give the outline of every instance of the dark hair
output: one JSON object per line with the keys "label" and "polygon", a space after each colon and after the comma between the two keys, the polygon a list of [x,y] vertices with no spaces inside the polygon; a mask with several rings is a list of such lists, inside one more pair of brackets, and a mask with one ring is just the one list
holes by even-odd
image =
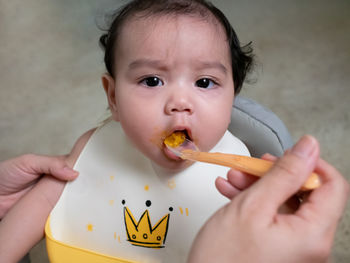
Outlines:
{"label": "dark hair", "polygon": [[230,49],[235,93],[238,94],[242,87],[245,78],[252,68],[253,58],[251,43],[241,47],[237,36],[229,21],[223,13],[210,2],[203,0],[134,0],[119,9],[113,14],[110,26],[106,33],[101,36],[99,41],[101,47],[105,50],[104,61],[108,72],[112,77],[114,74],[114,63],[116,46],[117,40],[123,25],[128,19],[137,14],[147,16],[159,14],[160,15],[168,14],[179,15],[183,14],[195,16],[196,15],[205,18],[211,15],[223,26],[227,37]]}

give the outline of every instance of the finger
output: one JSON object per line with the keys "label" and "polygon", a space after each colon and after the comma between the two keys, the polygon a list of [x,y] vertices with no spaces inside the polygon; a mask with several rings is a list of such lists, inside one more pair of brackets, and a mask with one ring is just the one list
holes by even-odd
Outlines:
{"label": "finger", "polygon": [[79,174],[80,173],[67,166],[65,166],[62,168],[52,169],[50,174],[58,179],[66,181],[70,181],[76,179],[76,178]]}
{"label": "finger", "polygon": [[241,192],[240,190],[231,185],[228,181],[221,177],[218,177],[215,182],[215,185],[219,192],[223,195],[231,200],[234,197]]}
{"label": "finger", "polygon": [[24,156],[22,162],[27,168],[31,170],[31,172],[38,175],[45,174],[51,175],[61,180],[73,180],[78,176],[78,172],[70,168],[65,161],[65,158],[62,156],[53,157],[49,156],[37,155],[28,155]]}
{"label": "finger", "polygon": [[262,155],[261,159],[272,161],[276,161],[278,158],[275,156],[268,153],[266,153]]}
{"label": "finger", "polygon": [[227,175],[227,179],[230,184],[236,188],[240,190],[243,190],[247,188],[251,185],[258,180],[258,177],[245,173],[235,170],[231,169],[228,173]]}
{"label": "finger", "polygon": [[319,154],[319,146],[317,140],[310,136],[303,136],[293,148],[277,161],[267,174],[262,178],[258,182],[248,189],[248,195],[256,202],[260,204],[267,219],[272,219],[277,212],[279,207],[294,194],[298,191],[312,171],[314,170]]}
{"label": "finger", "polygon": [[318,173],[322,181],[322,185],[311,193],[306,203],[302,205],[297,214],[304,218],[311,219],[317,218],[317,221],[323,223],[325,227],[333,226],[333,231],[335,231],[336,224],[341,217],[346,206],[349,195],[349,184],[339,172],[332,166],[323,160],[320,159],[317,163],[315,171]]}

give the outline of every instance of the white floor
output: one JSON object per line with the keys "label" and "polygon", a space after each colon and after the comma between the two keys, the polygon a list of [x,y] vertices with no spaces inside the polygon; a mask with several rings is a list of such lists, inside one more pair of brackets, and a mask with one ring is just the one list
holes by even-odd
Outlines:
{"label": "white floor", "polygon": [[[101,22],[103,10],[111,10],[111,3],[120,3],[125,1],[62,0],[58,1],[35,0],[27,1],[14,0],[10,1],[0,0],[0,161],[23,153],[32,152],[46,154],[63,154],[68,152],[78,136],[101,120],[106,108],[106,103],[99,76],[104,72],[102,53],[97,45],[100,32],[96,26],[96,20]],[[312,134],[318,138],[322,147],[322,156],[336,166],[349,179],[350,132],[350,2],[346,0],[338,0],[280,1],[276,0],[260,1],[241,1],[216,0],[215,3],[224,10],[240,37],[242,43],[253,42],[258,61],[255,77],[257,82],[245,86],[242,94],[258,101],[278,114],[286,124],[295,139],[306,133]],[[335,262],[350,262],[350,208],[348,208],[337,234],[333,256]],[[33,263],[48,262],[40,245],[32,251],[31,255]]]}

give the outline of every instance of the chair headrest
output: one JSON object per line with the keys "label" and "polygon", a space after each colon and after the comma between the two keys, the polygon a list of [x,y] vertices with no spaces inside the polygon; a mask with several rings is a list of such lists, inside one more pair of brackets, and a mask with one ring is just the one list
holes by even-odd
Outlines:
{"label": "chair headrest", "polygon": [[261,157],[262,154],[269,153],[277,156],[281,156],[285,150],[289,148],[294,144],[292,138],[283,122],[271,111],[253,100],[241,96],[237,96],[235,99],[234,106],[232,110],[231,121],[229,129],[232,133],[246,144],[252,156],[257,157]]}

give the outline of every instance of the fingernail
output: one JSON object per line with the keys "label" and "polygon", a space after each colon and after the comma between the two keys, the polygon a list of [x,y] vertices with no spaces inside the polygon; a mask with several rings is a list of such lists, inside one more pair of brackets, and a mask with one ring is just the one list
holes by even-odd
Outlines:
{"label": "fingernail", "polygon": [[63,169],[65,173],[66,173],[73,176],[76,176],[80,173],[67,166],[66,165]]}
{"label": "fingernail", "polygon": [[316,146],[316,140],[312,136],[306,135],[305,135],[295,144],[291,150],[291,152],[303,158],[309,157],[313,152]]}

